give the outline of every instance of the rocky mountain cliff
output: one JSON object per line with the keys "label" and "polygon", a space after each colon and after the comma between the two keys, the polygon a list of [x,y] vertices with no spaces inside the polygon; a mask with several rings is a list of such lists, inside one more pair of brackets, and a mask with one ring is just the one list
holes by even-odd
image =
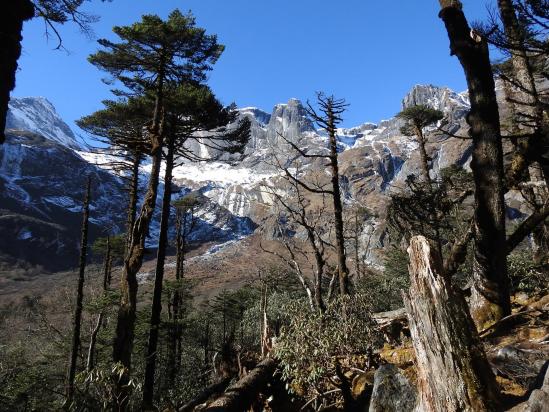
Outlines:
{"label": "rocky mountain cliff", "polygon": [[[51,104],[42,98],[21,98],[12,100],[8,117],[8,142],[0,148],[0,223],[3,233],[10,233],[0,240],[0,252],[13,258],[28,258],[30,249],[33,263],[44,264],[53,270],[74,265],[77,259],[67,260],[66,255],[74,256],[78,242],[82,193],[86,174],[92,174],[94,182],[92,213],[95,236],[107,228],[112,228],[111,232],[123,230],[126,196],[122,177],[111,170],[108,157],[103,154],[85,150],[77,143],[73,132],[59,117]],[[252,134],[243,156],[233,156],[222,161],[183,164],[174,170],[174,178],[177,188],[174,199],[192,191],[200,192],[204,205],[198,215],[201,223],[194,240],[224,242],[237,240],[250,234],[268,218],[271,199],[265,192],[265,186],[275,181],[279,171],[268,162],[271,153],[282,150],[286,138],[306,151],[327,150],[327,139],[324,130],[317,130],[300,101],[292,98],[285,104],[277,104],[270,114],[260,109],[251,107],[239,109],[240,115],[251,119]],[[419,169],[417,147],[412,138],[402,136],[399,130],[402,125],[400,120],[393,118],[376,124],[366,123],[356,127],[338,129],[343,190],[346,202],[363,204],[383,216],[390,193],[403,187],[406,177]],[[466,93],[457,93],[447,88],[417,85],[403,98],[402,107],[423,103],[445,112],[445,127],[455,134],[467,134],[462,130],[469,105]],[[433,173],[438,174],[441,169],[454,164],[467,167],[470,156],[469,140],[450,138],[433,129],[429,133],[428,150],[433,160]],[[378,251],[384,247],[384,235],[382,218],[369,224],[362,236],[372,238],[371,250],[363,257],[375,263],[380,263]],[[151,230],[149,246],[154,247],[158,226],[156,221]],[[144,163],[141,170],[144,185],[150,164]],[[57,264],[48,264],[51,256],[62,251]],[[209,153],[197,143],[196,150],[204,150],[203,156]]]}
{"label": "rocky mountain cliff", "polygon": [[56,111],[52,103],[43,97],[28,97],[24,98],[12,98],[9,103],[9,108],[6,120],[6,129],[30,131],[69,148],[80,150],[81,146],[77,141],[76,137],[71,129],[61,118]]}

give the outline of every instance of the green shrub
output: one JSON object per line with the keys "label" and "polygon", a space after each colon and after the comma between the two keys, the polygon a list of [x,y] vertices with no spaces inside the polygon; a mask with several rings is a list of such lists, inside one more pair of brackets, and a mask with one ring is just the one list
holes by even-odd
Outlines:
{"label": "green shrub", "polygon": [[325,389],[330,386],[329,379],[334,376],[336,360],[340,360],[344,358],[348,360],[355,356],[359,357],[367,353],[372,348],[381,344],[380,337],[376,331],[374,322],[370,315],[370,308],[367,297],[361,294],[350,295],[337,298],[335,302],[331,303],[323,315],[311,312],[304,302],[289,302],[284,309],[289,319],[288,325],[282,328],[282,332],[275,345],[275,355],[280,359],[283,377],[288,382],[293,390],[305,396],[317,393],[319,388]]}
{"label": "green shrub", "polygon": [[508,256],[507,263],[508,274],[511,285],[511,289],[513,293],[520,292],[524,292],[530,295],[542,295],[548,292],[549,286],[549,274],[546,268],[543,268],[542,265],[535,263],[531,251],[527,250],[516,250]]}

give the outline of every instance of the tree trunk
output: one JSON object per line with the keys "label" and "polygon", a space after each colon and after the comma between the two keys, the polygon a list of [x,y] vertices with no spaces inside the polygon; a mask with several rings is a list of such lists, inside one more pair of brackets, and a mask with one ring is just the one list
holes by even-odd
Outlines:
{"label": "tree trunk", "polygon": [[540,101],[531,65],[524,43],[524,37],[515,12],[515,7],[511,0],[498,0],[498,6],[506,37],[510,47],[511,59],[516,84],[513,88],[513,100],[516,105],[520,105],[523,116],[519,116],[519,122],[523,129],[528,133],[533,133],[540,128],[543,117],[543,107]]}
{"label": "tree trunk", "polygon": [[339,170],[337,149],[336,130],[333,117],[328,119],[331,125],[328,131],[330,142],[330,152],[329,161],[331,169],[331,173],[332,193],[334,209],[334,220],[336,240],[336,249],[338,261],[339,287],[341,295],[349,294],[349,271],[346,262],[346,258],[344,238],[343,208],[342,204],[339,177]]}
{"label": "tree trunk", "polygon": [[107,248],[106,250],[103,271],[103,291],[106,291],[111,281],[111,274],[112,262],[111,251],[110,236],[107,236]]}
{"label": "tree trunk", "polygon": [[81,241],[79,263],[79,274],[77,288],[76,305],[73,318],[73,331],[69,366],[67,376],[66,399],[65,407],[70,407],[73,401],[75,388],[74,383],[76,372],[78,354],[81,342],[80,341],[81,322],[83,306],[83,292],[87,254],[88,227],[89,219],[89,209],[91,185],[91,178],[88,176],[83,208],[83,218],[81,230]]}
{"label": "tree trunk", "polygon": [[475,251],[473,275],[474,279],[471,300],[471,313],[478,328],[485,328],[510,313],[509,283],[506,266],[504,184],[503,159],[498,104],[496,99],[494,79],[486,41],[471,30],[461,8],[461,3],[455,0],[451,2],[441,0],[440,18],[444,21],[450,41],[451,54],[457,55],[466,75],[471,103],[471,109],[467,117],[473,144],[471,167],[475,184]]}
{"label": "tree trunk", "polygon": [[12,0],[2,6],[2,13],[0,13],[0,145],[5,141],[5,130],[8,105],[10,98],[10,92],[14,89],[15,85],[16,73],[18,66],[17,62],[21,54],[22,29],[24,21],[31,19],[34,15],[34,4],[29,0]]}
{"label": "tree trunk", "polygon": [[239,412],[246,411],[252,405],[259,394],[266,389],[269,382],[273,377],[277,364],[274,359],[268,358],[260,363],[247,375],[242,379],[228,388],[224,394],[204,409],[204,412]]}
{"label": "tree trunk", "polygon": [[404,303],[407,311],[409,326],[417,361],[419,401],[418,410],[428,412],[449,411],[447,412],[469,411],[474,412],[499,410],[498,399],[499,395],[496,382],[462,294],[452,287],[450,279],[443,276],[440,262],[436,254],[432,252],[426,238],[417,235],[411,239],[409,250],[411,285],[408,293],[403,293]]}
{"label": "tree trunk", "polygon": [[166,160],[162,209],[155,274],[155,280],[152,305],[146,362],[144,385],[143,386],[143,397],[142,410],[154,410],[153,400],[154,394],[154,384],[156,368],[156,362],[160,321],[162,309],[162,294],[164,274],[164,268],[167,245],[170,214],[171,200],[172,173],[174,161],[175,137],[171,136],[168,143]]}
{"label": "tree trunk", "polygon": [[[94,369],[95,365],[95,348],[98,334],[100,330],[103,320],[104,315],[104,311],[102,309],[99,314],[97,319],[96,324],[91,333],[87,359],[86,369],[89,373]],[[103,283],[103,292],[106,292],[111,282],[112,259],[111,252],[110,238],[108,235],[107,240],[107,248],[105,256],[104,264]]]}
{"label": "tree trunk", "polygon": [[[511,57],[515,83],[511,95],[512,105],[519,111],[518,122],[524,131],[531,136],[526,139],[520,139],[513,161],[514,166],[511,170],[519,175],[510,174],[511,181],[516,181],[524,170],[530,165],[529,170],[530,180],[536,184],[538,188],[535,192],[537,204],[542,204],[547,199],[549,176],[545,176],[539,163],[532,158],[539,155],[544,150],[538,150],[540,141],[543,135],[543,107],[539,95],[529,57],[525,47],[523,34],[515,10],[512,0],[498,0],[498,6],[506,37],[510,47]],[[543,255],[547,253],[547,246],[544,240],[544,235],[549,226],[542,224],[540,228],[532,233],[535,259],[539,261]]]}
{"label": "tree trunk", "polygon": [[87,361],[86,365],[86,369],[88,373],[92,371],[95,367],[95,349],[97,341],[97,337],[103,322],[104,313],[105,312],[101,311],[98,316],[90,337],[90,341],[88,349]]}
{"label": "tree trunk", "polygon": [[126,227],[127,232],[126,237],[127,248],[129,249],[130,245],[131,235],[135,221],[136,217],[139,186],[139,166],[141,162],[141,154],[137,151],[133,152],[132,165],[131,179],[129,187],[129,202],[127,218]]}
{"label": "tree trunk", "polygon": [[[176,377],[181,364],[181,328],[179,323],[180,319],[180,313],[181,295],[179,291],[179,284],[177,284],[170,301],[171,310],[170,311],[170,329],[168,345],[168,352],[167,356],[169,372],[168,373],[168,381],[171,387],[175,384]],[[178,209],[176,216],[176,269],[175,273],[176,281],[180,281],[183,277],[185,248],[184,229],[186,225],[185,212]]]}
{"label": "tree trunk", "polygon": [[432,182],[430,176],[429,157],[426,150],[426,143],[423,132],[421,127],[415,124],[415,131],[417,138],[420,156],[422,175],[424,182],[431,186]]}
{"label": "tree trunk", "polygon": [[127,255],[124,262],[124,269],[120,284],[121,298],[117,318],[117,323],[113,347],[113,362],[122,364],[126,371],[119,380],[118,384],[121,391],[128,382],[132,355],[136,314],[137,296],[138,285],[136,276],[142,265],[145,251],[145,241],[149,231],[149,226],[152,219],[156,204],[162,155],[162,134],[156,136],[151,152],[152,162],[149,184],[139,216],[133,226],[131,233]]}
{"label": "tree trunk", "polygon": [[[433,194],[433,182],[430,176],[429,156],[427,155],[426,146],[426,140],[421,125],[415,124],[414,126],[417,139],[420,156],[422,174],[422,178],[425,184],[426,184],[431,195]],[[437,251],[442,259],[442,238],[440,232],[438,217],[435,211],[430,212],[430,220],[432,221],[436,239],[434,239],[437,244]]]}

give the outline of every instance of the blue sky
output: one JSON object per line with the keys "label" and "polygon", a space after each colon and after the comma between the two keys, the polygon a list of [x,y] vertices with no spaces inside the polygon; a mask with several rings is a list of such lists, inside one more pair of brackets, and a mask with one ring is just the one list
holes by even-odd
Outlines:
{"label": "blue sky", "polygon": [[[209,84],[224,103],[236,102],[238,106],[255,106],[270,112],[273,106],[294,97],[305,100],[314,98],[315,91],[321,90],[346,99],[350,106],[345,115],[344,126],[353,126],[368,121],[376,122],[393,116],[400,108],[401,99],[414,84],[422,83],[448,86],[460,92],[466,88],[463,73],[456,58],[449,56],[448,40],[442,22],[438,17],[438,0],[345,0],[337,2],[325,0],[114,0],[111,4],[92,0],[85,8],[102,19],[93,26],[96,38],[114,38],[111,29],[115,25],[127,25],[139,20],[142,14],[157,14],[165,18],[174,8],[195,13],[198,25],[218,35],[219,41],[226,45],[226,50],[210,75]],[[98,49],[96,41],[81,34],[75,26],[69,24],[60,29],[68,52],[51,50],[57,45],[53,39],[48,42],[44,34],[44,23],[36,19],[25,24],[22,56],[14,96],[44,96],[50,100],[64,119],[78,132],[73,121],[102,107],[100,101],[110,97],[109,87],[100,81],[105,75],[87,62],[86,57]],[[487,0],[464,0],[464,9],[469,20],[480,20],[487,16]]]}

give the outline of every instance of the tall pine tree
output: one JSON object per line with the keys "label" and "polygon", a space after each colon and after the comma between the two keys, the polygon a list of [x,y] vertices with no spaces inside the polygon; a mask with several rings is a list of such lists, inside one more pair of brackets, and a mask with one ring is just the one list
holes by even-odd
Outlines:
{"label": "tall pine tree", "polygon": [[154,106],[146,132],[150,145],[150,153],[152,164],[147,191],[139,214],[132,227],[121,283],[121,299],[118,314],[116,332],[113,347],[113,361],[121,363],[126,370],[119,382],[120,389],[124,387],[129,378],[134,337],[138,286],[136,276],[142,264],[145,251],[145,242],[156,204],[163,145],[166,132],[165,90],[168,83],[185,81],[197,83],[206,80],[206,74],[222,53],[224,47],[217,43],[216,36],[206,34],[205,30],[196,26],[194,17],[190,14],[185,15],[175,9],[165,21],[154,15],[144,15],[142,20],[130,26],[114,27],[113,31],[121,40],[117,43],[102,38],[98,43],[105,48],[90,57],[90,62],[111,75],[125,86],[125,90],[119,90],[120,94],[147,93],[154,101]]}

